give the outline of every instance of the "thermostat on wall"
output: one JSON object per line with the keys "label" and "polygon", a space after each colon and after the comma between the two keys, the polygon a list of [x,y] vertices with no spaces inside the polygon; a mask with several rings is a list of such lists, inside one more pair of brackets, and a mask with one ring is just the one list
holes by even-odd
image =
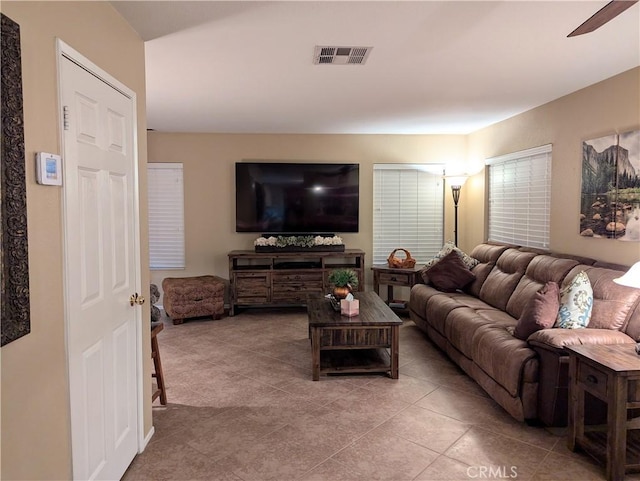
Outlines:
{"label": "thermostat on wall", "polygon": [[54,154],[43,152],[36,153],[37,173],[37,183],[45,185],[62,185],[62,171],[61,156]]}

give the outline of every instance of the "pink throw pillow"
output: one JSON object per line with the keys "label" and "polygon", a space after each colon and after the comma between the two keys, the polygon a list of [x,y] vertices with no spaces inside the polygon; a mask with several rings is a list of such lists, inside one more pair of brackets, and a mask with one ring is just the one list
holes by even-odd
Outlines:
{"label": "pink throw pillow", "polygon": [[559,288],[557,282],[549,281],[529,300],[522,313],[515,328],[514,335],[517,339],[525,340],[532,334],[538,330],[550,328],[554,326],[559,307]]}

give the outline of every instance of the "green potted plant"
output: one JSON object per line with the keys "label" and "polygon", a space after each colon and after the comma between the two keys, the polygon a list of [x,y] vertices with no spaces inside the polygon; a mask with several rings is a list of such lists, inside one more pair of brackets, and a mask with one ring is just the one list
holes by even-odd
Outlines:
{"label": "green potted plant", "polygon": [[352,289],[357,287],[359,283],[358,275],[353,269],[334,269],[329,273],[328,281],[334,286],[333,295],[338,299],[342,299],[346,297]]}

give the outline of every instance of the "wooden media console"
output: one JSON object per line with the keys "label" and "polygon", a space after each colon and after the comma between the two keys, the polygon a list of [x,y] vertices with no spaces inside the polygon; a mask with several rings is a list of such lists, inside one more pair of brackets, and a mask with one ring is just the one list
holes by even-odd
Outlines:
{"label": "wooden media console", "polygon": [[328,294],[333,287],[328,281],[328,276],[334,268],[349,268],[355,271],[358,276],[360,290],[364,285],[364,251],[357,249],[347,249],[343,252],[323,252],[313,251],[260,253],[250,250],[237,250],[229,252],[230,306],[230,315],[233,316],[237,307],[264,307],[306,305],[307,296],[312,293],[321,294]]}

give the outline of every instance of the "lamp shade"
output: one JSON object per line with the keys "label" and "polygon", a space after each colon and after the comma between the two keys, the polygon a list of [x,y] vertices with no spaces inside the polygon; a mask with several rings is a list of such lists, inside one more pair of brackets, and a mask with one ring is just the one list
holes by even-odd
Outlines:
{"label": "lamp shade", "polygon": [[621,285],[636,288],[640,288],[640,262],[636,262],[625,274],[618,278],[614,279],[614,282]]}
{"label": "lamp shade", "polygon": [[468,177],[467,175],[453,175],[451,176],[445,176],[452,188],[455,187],[459,188],[463,186],[466,181]]}

